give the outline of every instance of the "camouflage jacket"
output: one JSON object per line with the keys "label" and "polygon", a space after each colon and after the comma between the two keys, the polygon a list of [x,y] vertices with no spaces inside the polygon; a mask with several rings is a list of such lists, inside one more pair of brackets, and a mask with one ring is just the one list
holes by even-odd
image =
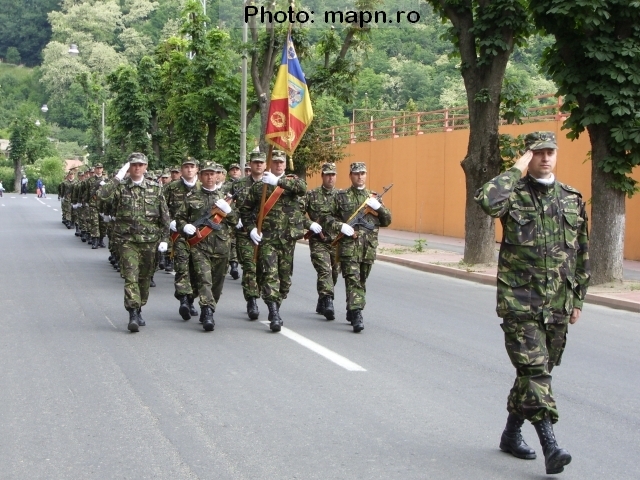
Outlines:
{"label": "camouflage jacket", "polygon": [[326,215],[333,202],[338,189],[327,190],[322,185],[316,188],[307,192],[305,200],[305,210],[310,220],[309,225],[305,225],[305,229],[309,227],[311,222],[320,223],[323,229],[324,240],[321,240],[320,236],[316,234],[312,235],[310,239],[311,242],[320,241],[324,243],[331,243],[336,236],[326,228],[326,225],[322,225],[321,219]]}
{"label": "camouflage jacket", "polygon": [[101,186],[100,183],[104,181],[105,183],[109,178],[103,175],[99,177],[97,176],[92,177],[86,181],[84,193],[84,197],[89,204],[96,206],[98,202],[97,193]]}
{"label": "camouflage jacket", "polygon": [[[294,241],[303,237],[305,232],[304,203],[304,195],[306,191],[306,182],[293,175],[281,176],[278,182],[278,186],[284,189],[283,193],[265,218],[262,226],[263,242],[274,242],[280,240],[284,242]],[[239,213],[245,229],[248,233],[257,226],[258,213],[261,201],[263,186],[263,182],[259,181],[254,183],[249,189],[244,201],[240,204]],[[266,198],[268,199],[277,186],[267,185],[267,193]]]}
{"label": "camouflage jacket", "polygon": [[73,186],[75,184],[75,180],[73,181],[65,180],[60,184],[59,193],[60,197],[69,200],[71,199],[71,195]]}
{"label": "camouflage jacket", "polygon": [[500,249],[497,278],[497,313],[499,317],[532,318],[542,318],[545,323],[567,323],[573,308],[582,308],[590,277],[587,216],[581,194],[573,188],[556,181],[547,187],[528,175],[522,178],[520,170],[512,168],[488,182],[476,192],[475,200],[488,215],[500,219],[503,229],[503,237]]}
{"label": "camouflage jacket", "polygon": [[186,194],[199,188],[201,183],[198,180],[192,188],[186,185],[182,178],[179,179],[171,182],[163,187],[163,192],[168,206],[171,219],[175,220],[178,209],[180,208],[185,199]]}
{"label": "camouflage jacket", "polygon": [[82,201],[80,195],[80,194],[82,187],[83,181],[79,180],[76,180],[73,184],[71,190],[71,202],[74,204],[81,203]]}
{"label": "camouflage jacket", "polygon": [[[199,187],[185,194],[185,199],[176,214],[177,231],[182,232],[185,225],[192,223],[210,212],[217,200],[225,198],[225,193],[220,189],[209,191],[201,187]],[[231,233],[235,227],[238,221],[238,214],[233,208],[220,223],[221,229],[212,231],[207,237],[192,248],[197,248],[212,256],[228,256],[230,247],[231,237]]]}
{"label": "camouflage jacket", "polygon": [[[364,263],[373,263],[376,257],[379,227],[388,227],[391,223],[391,211],[382,205],[375,216],[370,214],[366,215],[366,219],[375,225],[372,231],[362,227],[353,227],[359,233],[355,237],[343,236],[339,243],[339,254],[341,258]],[[341,190],[336,193],[334,200],[321,219],[322,226],[326,226],[327,231],[335,235],[339,235],[342,224],[348,220],[373,192],[367,189],[360,190],[352,186],[345,190]]]}
{"label": "camouflage jacket", "polygon": [[114,232],[125,241],[138,242],[168,242],[170,222],[168,208],[160,187],[157,183],[144,179],[140,185],[135,185],[130,178],[120,181],[115,177],[99,189],[99,198],[110,204],[112,213],[115,217]]}
{"label": "camouflage jacket", "polygon": [[[258,183],[249,175],[238,180],[234,182],[230,187],[229,193],[236,196],[234,202],[234,203],[239,212],[239,207],[243,204],[247,196],[252,185]],[[236,229],[236,234],[245,235],[243,236],[247,237],[249,232],[244,225],[240,230]]]}

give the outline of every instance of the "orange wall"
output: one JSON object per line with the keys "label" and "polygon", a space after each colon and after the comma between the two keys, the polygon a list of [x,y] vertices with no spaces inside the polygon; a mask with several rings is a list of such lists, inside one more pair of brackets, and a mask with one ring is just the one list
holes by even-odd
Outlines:
{"label": "orange wall", "polygon": [[[367,187],[379,192],[388,184],[394,183],[394,188],[385,195],[384,202],[393,212],[393,229],[464,238],[465,179],[460,163],[466,155],[468,140],[468,130],[458,130],[351,144],[346,147],[348,157],[338,165],[337,187],[344,188],[349,186],[348,169],[351,162],[360,160],[367,164],[368,172]],[[580,190],[587,201],[591,194],[590,174],[591,164],[586,160],[590,145],[588,135],[584,133],[577,141],[569,141],[561,130],[561,122],[552,121],[533,124],[503,126],[501,132],[517,135],[535,130],[555,131],[558,139],[559,153],[556,175],[562,181]],[[627,216],[625,246],[625,258],[640,260],[640,193],[627,201]],[[314,188],[320,184],[319,174],[308,178],[309,188]],[[636,168],[633,177],[640,182],[640,169]],[[497,239],[501,235],[498,224]]]}

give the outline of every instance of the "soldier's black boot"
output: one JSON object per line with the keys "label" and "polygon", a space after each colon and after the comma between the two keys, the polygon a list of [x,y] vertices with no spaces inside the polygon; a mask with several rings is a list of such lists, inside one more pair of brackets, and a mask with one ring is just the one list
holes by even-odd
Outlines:
{"label": "soldier's black boot", "polygon": [[324,307],[325,309],[324,302],[324,297],[320,296],[319,295],[316,309],[316,313],[321,314],[319,315],[324,315]]}
{"label": "soldier's black boot", "polygon": [[254,320],[258,319],[259,315],[259,311],[256,299],[255,297],[251,297],[247,302],[247,313],[250,319]]}
{"label": "soldier's black boot", "polygon": [[120,261],[119,261],[120,259],[118,258],[114,266],[117,272],[121,272]]}
{"label": "soldier's black boot", "polygon": [[126,309],[129,313],[129,319],[128,330],[132,332],[138,332],[140,324],[139,323],[139,314],[137,309]]}
{"label": "soldier's black boot", "polygon": [[191,317],[195,317],[198,316],[198,313],[194,305],[194,299],[192,296],[188,296],[189,310]]}
{"label": "soldier's black boot", "polygon": [[203,325],[204,331],[213,331],[215,324],[213,316],[213,309],[209,306],[204,306],[200,309],[202,310]]}
{"label": "soldier's black boot", "polygon": [[168,259],[167,260],[165,266],[165,272],[172,272],[174,268],[173,266],[174,264],[173,260],[170,258]]}
{"label": "soldier's black boot", "polygon": [[104,242],[104,237],[100,237],[99,240],[98,246],[101,248],[106,248],[106,246]]}
{"label": "soldier's black boot", "polygon": [[87,236],[86,232],[81,232],[81,241],[84,242],[82,243],[87,242]]}
{"label": "soldier's black boot", "polygon": [[238,263],[239,262],[233,261],[229,262],[230,268],[230,274],[233,280],[237,280],[239,278]]}
{"label": "soldier's black boot", "polygon": [[547,416],[543,420],[533,423],[539,437],[545,458],[546,474],[553,474],[560,473],[564,470],[564,466],[568,465],[572,459],[568,451],[558,446],[554,435],[552,423]]}
{"label": "soldier's black boot", "polygon": [[270,326],[271,332],[280,332],[283,322],[279,314],[279,305],[275,302],[266,302],[269,312]]}
{"label": "soldier's black boot", "polygon": [[77,237],[81,236],[81,232],[78,225],[76,224],[75,223],[75,227],[76,229],[74,235]]}
{"label": "soldier's black boot", "polygon": [[331,296],[327,295],[328,296],[325,296],[323,300],[324,310],[323,314],[327,320],[334,320],[335,318],[335,311],[333,303],[333,300]]}
{"label": "soldier's black boot", "polygon": [[141,308],[139,308],[138,311],[138,322],[139,326],[146,326],[146,322],[144,320],[141,315]]}
{"label": "soldier's black boot", "polygon": [[347,310],[346,314],[346,318],[347,322],[352,323],[353,318],[352,311],[353,310]]}
{"label": "soldier's black boot", "polygon": [[183,296],[179,298],[180,303],[179,312],[180,316],[186,321],[190,320],[191,317],[189,304],[188,299],[186,295]]}
{"label": "soldier's black boot", "polygon": [[509,413],[506,425],[501,437],[499,448],[504,452],[509,453],[518,458],[523,459],[535,459],[536,455],[535,451],[527,445],[522,436],[521,429],[524,423],[524,418],[511,413]]}
{"label": "soldier's black boot", "polygon": [[99,238],[97,237],[92,237],[91,242],[92,240],[92,249],[98,249],[99,247]]}
{"label": "soldier's black boot", "polygon": [[361,332],[364,328],[363,318],[362,316],[361,309],[353,309],[352,312],[351,317],[352,315],[351,323],[353,327],[353,332],[357,333]]}
{"label": "soldier's black boot", "polygon": [[160,270],[164,270],[166,265],[165,260],[165,256],[164,254],[160,254],[159,256],[158,269]]}
{"label": "soldier's black boot", "polygon": [[152,277],[150,281],[150,287],[156,287],[156,284],[153,277]]}

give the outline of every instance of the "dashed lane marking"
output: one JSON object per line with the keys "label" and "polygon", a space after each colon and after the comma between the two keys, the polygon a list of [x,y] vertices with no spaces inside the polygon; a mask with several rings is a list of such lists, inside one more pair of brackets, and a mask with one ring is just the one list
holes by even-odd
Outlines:
{"label": "dashed lane marking", "polygon": [[[280,334],[294,341],[349,371],[353,371],[366,372],[366,369],[335,352],[285,327],[282,327]],[[269,321],[261,321],[262,324],[269,325]]]}

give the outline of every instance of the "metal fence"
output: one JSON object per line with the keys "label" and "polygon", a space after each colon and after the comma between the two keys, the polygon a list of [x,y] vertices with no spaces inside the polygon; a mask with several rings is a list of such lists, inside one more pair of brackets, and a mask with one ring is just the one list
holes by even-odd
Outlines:
{"label": "metal fence", "polygon": [[[403,137],[435,132],[450,131],[469,128],[469,114],[467,106],[424,112],[400,112],[360,109],[354,110],[353,121],[348,124],[332,127],[321,130],[320,137],[323,142],[342,143],[353,143]],[[525,123],[555,120],[564,120],[567,115],[559,111],[563,100],[551,94],[534,97],[534,104],[527,109],[527,115],[521,119]]]}

